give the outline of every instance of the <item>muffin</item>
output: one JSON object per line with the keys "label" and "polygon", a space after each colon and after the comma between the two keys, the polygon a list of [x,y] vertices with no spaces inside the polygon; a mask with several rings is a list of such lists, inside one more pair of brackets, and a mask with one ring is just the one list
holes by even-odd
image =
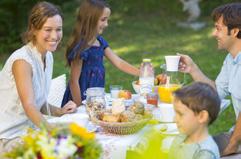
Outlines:
{"label": "muffin", "polygon": [[134,102],[134,104],[127,109],[135,113],[136,114],[144,115],[145,109],[144,104],[140,102],[136,102],[138,101]]}
{"label": "muffin", "polygon": [[114,114],[105,112],[102,117],[102,121],[111,122],[120,122],[120,115],[118,114]]}
{"label": "muffin", "polygon": [[134,120],[135,118],[135,113],[131,111],[127,110],[123,112],[120,114],[120,122],[130,122]]}

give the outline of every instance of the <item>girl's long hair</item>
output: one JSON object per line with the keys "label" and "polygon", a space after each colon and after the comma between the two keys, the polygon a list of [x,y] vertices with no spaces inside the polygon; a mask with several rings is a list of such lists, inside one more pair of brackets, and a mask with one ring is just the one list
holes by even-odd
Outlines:
{"label": "girl's long hair", "polygon": [[[84,0],[78,9],[77,13],[77,17],[75,25],[67,45],[67,48],[65,56],[67,60],[67,63],[70,67],[70,62],[68,59],[69,54],[72,52],[75,47],[78,50],[74,50],[75,51],[74,60],[78,60],[81,52],[90,46],[88,44],[97,34],[97,29],[98,21],[102,14],[104,9],[109,7],[107,3],[103,0]],[[80,45],[80,48],[75,46]]]}

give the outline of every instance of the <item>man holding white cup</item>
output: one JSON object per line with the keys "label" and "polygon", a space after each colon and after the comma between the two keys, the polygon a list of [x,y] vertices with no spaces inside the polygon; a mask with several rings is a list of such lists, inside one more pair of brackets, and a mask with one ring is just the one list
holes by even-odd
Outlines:
{"label": "man holding white cup", "polygon": [[214,137],[219,147],[220,151],[223,156],[234,154],[236,155],[229,157],[225,157],[226,159],[231,158],[241,158],[241,144],[240,146],[241,138],[241,81],[240,83],[241,75],[241,11],[241,3],[231,3],[221,6],[220,6],[213,11],[212,15],[215,22],[215,27],[213,35],[217,40],[219,49],[223,49],[228,51],[229,53],[226,57],[221,70],[216,80],[217,81],[213,81],[203,74],[203,73],[190,57],[186,55],[181,55],[179,69],[183,72],[189,73],[195,81],[201,81],[209,84],[216,88],[220,97],[220,98],[224,98],[228,95],[231,95],[232,101],[236,116],[237,121],[233,133],[227,133]]}

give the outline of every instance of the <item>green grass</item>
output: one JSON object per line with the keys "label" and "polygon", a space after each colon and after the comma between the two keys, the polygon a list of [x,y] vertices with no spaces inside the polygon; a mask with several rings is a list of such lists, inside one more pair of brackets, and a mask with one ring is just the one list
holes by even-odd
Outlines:
{"label": "green grass", "polygon": [[[211,37],[212,27],[213,23],[209,17],[204,17],[201,19],[207,22],[207,26],[204,30],[196,31],[176,27],[176,22],[183,19],[185,14],[181,14],[181,10],[176,9],[178,14],[174,14],[168,11],[163,6],[162,10],[153,12],[149,11],[144,14],[139,13],[137,14],[132,13],[128,16],[127,14],[113,11],[109,24],[109,26],[103,35],[108,42],[110,46],[119,56],[138,68],[143,58],[151,58],[157,74],[161,71],[159,67],[164,61],[164,55],[176,54],[177,52],[190,55],[208,77],[215,79],[222,66],[222,62],[227,54],[223,51],[216,50],[216,40]],[[60,49],[54,53],[55,62],[54,67],[54,76],[55,76],[65,73],[68,75],[69,70],[65,65],[64,52],[67,40],[73,26],[75,14],[74,16],[76,5],[73,3],[66,3],[63,8],[65,16],[64,23],[64,38]],[[106,90],[109,91],[109,85],[114,84],[122,85],[126,89],[132,90],[131,82],[138,78],[126,74],[113,67],[107,60],[105,60],[106,74]],[[235,116],[231,106],[229,107],[210,128],[212,134],[214,134],[222,131],[226,131],[234,124]],[[0,55],[0,67],[2,67],[4,62],[7,57],[6,55]],[[188,82],[191,82],[191,78],[188,76]],[[174,9],[172,5],[172,11]]]}

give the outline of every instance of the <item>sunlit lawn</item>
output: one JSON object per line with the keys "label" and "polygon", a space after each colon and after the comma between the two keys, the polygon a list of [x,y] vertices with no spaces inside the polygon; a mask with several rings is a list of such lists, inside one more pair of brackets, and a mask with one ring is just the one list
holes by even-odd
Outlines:
{"label": "sunlit lawn", "polygon": [[[212,21],[207,17],[203,20],[207,21],[207,27],[200,31],[195,31],[176,27],[176,23],[180,16],[163,14],[162,12],[142,15],[141,14],[130,16],[119,14],[114,12],[111,19],[110,18],[109,26],[103,35],[113,50],[121,57],[138,68],[143,58],[151,58],[157,74],[160,72],[159,66],[164,62],[163,57],[166,55],[172,55],[178,52],[187,54],[191,56],[208,76],[212,79],[215,79],[221,67],[223,61],[226,55],[225,51],[218,51],[216,48],[216,43],[215,39],[211,37],[212,27]],[[74,10],[72,8],[76,6],[71,5],[65,5],[64,10],[65,15],[64,26],[64,38],[61,49],[54,53],[55,60],[54,71],[54,76],[55,76],[65,73],[68,75],[68,69],[65,65],[64,52],[67,37],[68,37],[73,25]],[[109,91],[109,84],[117,84],[121,85],[126,89],[133,91],[131,84],[132,81],[138,78],[126,74],[113,67],[109,61],[105,60],[106,74],[106,91]],[[234,122],[235,116],[231,107],[221,115],[217,121],[211,126],[211,132],[212,134],[229,129]],[[1,55],[0,67],[3,67],[3,62],[7,57]],[[191,82],[190,76],[187,82]]]}

